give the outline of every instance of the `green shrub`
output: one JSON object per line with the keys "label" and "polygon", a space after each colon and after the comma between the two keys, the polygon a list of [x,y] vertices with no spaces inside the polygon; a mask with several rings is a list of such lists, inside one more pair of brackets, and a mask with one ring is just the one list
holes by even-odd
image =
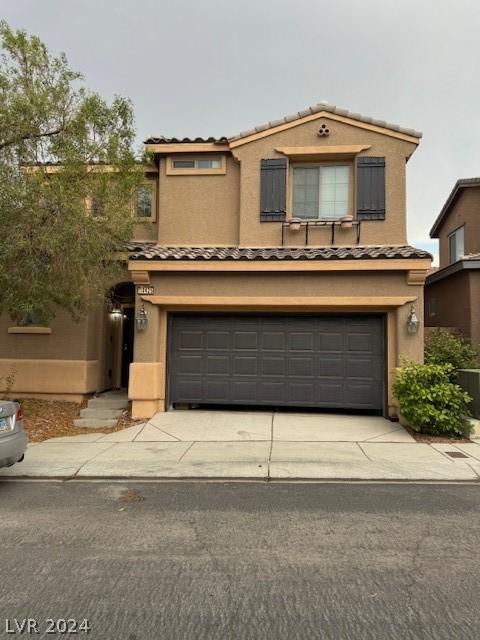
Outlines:
{"label": "green shrub", "polygon": [[451,365],[453,370],[469,368],[480,368],[478,361],[480,353],[478,347],[471,344],[468,340],[451,334],[447,330],[439,328],[432,331],[425,341],[425,364],[447,365]]}
{"label": "green shrub", "polygon": [[399,406],[399,411],[415,431],[433,435],[445,435],[468,436],[472,429],[472,425],[465,416],[469,415],[468,405],[471,399],[459,386],[451,382],[450,377],[453,370],[451,365],[424,364],[408,363],[398,370],[395,382],[393,386],[393,392]]}

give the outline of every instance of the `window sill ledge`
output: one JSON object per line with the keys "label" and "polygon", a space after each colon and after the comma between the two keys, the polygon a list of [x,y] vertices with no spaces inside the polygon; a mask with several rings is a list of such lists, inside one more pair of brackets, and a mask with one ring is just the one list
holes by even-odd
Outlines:
{"label": "window sill ledge", "polygon": [[52,330],[50,327],[38,326],[12,326],[7,329],[8,333],[11,334],[52,334]]}

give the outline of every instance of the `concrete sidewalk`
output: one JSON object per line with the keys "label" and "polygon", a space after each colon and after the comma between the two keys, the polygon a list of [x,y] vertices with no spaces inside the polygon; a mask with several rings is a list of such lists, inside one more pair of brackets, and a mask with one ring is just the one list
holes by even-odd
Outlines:
{"label": "concrete sidewalk", "polygon": [[170,479],[189,478],[278,480],[284,479],[347,480],[422,480],[459,481],[480,479],[480,442],[449,444],[419,444],[397,423],[393,423],[380,417],[260,412],[193,411],[172,411],[158,414],[147,423],[109,434],[94,433],[50,440],[42,443],[29,445],[24,462],[0,471],[0,477],[61,478],[147,478]]}

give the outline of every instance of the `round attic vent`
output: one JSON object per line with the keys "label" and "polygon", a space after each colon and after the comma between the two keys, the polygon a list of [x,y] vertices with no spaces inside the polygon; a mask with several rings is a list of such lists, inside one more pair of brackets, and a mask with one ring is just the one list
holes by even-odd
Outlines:
{"label": "round attic vent", "polygon": [[329,129],[326,124],[322,124],[319,129],[318,131],[318,135],[321,136],[328,136],[330,132]]}

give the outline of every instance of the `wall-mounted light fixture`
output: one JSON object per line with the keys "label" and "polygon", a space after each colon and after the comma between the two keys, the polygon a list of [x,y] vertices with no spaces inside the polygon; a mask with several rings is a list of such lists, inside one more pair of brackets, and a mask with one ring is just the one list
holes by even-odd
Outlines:
{"label": "wall-mounted light fixture", "polygon": [[122,314],[122,310],[117,306],[113,304],[110,304],[108,308],[108,312],[112,318],[117,319],[117,318],[121,318]]}
{"label": "wall-mounted light fixture", "polygon": [[417,333],[419,326],[420,323],[416,314],[415,308],[412,304],[407,320],[407,330],[409,334],[413,334]]}
{"label": "wall-mounted light fixture", "polygon": [[141,331],[145,330],[148,324],[148,315],[146,310],[145,309],[144,305],[143,303],[137,314],[135,319],[136,323],[137,330]]}

